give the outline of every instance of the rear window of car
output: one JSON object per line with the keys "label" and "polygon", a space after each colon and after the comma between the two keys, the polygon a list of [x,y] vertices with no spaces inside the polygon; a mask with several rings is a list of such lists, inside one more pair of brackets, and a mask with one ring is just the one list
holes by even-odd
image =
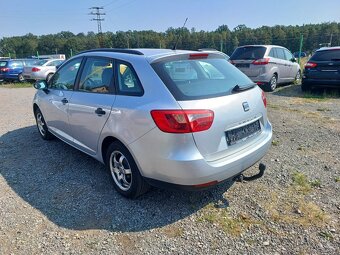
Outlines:
{"label": "rear window of car", "polygon": [[236,85],[243,86],[248,86],[253,83],[250,79],[235,67],[229,63],[226,59],[222,58],[192,59],[173,59],[165,60],[152,64],[152,66],[156,72],[173,95],[177,101],[201,99],[223,96],[231,94],[232,90]]}
{"label": "rear window of car", "polygon": [[0,61],[0,67],[5,67],[7,65],[7,61]]}
{"label": "rear window of car", "polygon": [[48,62],[50,60],[40,60],[34,63],[36,64],[33,65],[41,66]]}
{"label": "rear window of car", "polygon": [[319,51],[314,54],[311,58],[310,60],[313,61],[340,61],[340,50],[325,50],[323,51]]}
{"label": "rear window of car", "polygon": [[240,47],[236,49],[233,53],[230,58],[232,60],[240,60],[238,59],[245,60],[262,59],[266,51],[266,47],[258,46],[252,46],[250,47]]}

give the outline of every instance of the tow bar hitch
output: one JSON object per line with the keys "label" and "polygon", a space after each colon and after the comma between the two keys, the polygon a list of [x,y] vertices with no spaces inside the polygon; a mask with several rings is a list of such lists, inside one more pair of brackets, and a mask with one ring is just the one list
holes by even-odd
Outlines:
{"label": "tow bar hitch", "polygon": [[256,174],[252,176],[244,176],[242,173],[234,178],[235,181],[240,182],[247,181],[251,181],[262,177],[266,168],[266,165],[262,163],[260,163],[259,166],[259,173]]}

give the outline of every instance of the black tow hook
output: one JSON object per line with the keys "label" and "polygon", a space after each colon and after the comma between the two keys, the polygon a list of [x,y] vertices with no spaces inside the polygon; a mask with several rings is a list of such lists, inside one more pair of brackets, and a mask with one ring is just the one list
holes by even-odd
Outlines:
{"label": "black tow hook", "polygon": [[237,176],[236,176],[234,180],[237,182],[250,181],[255,180],[262,177],[266,168],[266,165],[262,163],[260,163],[259,166],[259,173],[256,174],[252,176],[245,176],[242,174],[241,174]]}

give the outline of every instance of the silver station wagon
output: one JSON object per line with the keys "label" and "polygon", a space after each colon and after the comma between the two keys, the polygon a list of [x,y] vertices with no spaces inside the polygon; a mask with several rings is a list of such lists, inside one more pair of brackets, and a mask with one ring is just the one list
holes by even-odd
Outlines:
{"label": "silver station wagon", "polygon": [[[150,186],[168,187],[194,190],[207,188],[232,177],[239,176],[248,168],[261,160],[271,146],[272,128],[267,118],[265,93],[245,75],[227,61],[224,55],[218,52],[189,51],[158,49],[97,49],[81,53],[65,62],[48,82],[40,81],[34,85],[37,91],[33,101],[33,109],[38,129],[42,138],[46,140],[56,137],[102,162],[111,173],[115,189],[124,196],[134,198],[146,192]],[[262,175],[265,168],[262,164]]]}

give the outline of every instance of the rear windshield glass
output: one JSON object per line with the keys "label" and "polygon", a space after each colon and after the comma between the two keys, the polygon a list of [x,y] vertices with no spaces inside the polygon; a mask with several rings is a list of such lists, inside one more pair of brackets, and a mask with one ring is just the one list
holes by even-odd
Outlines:
{"label": "rear windshield glass", "polygon": [[203,99],[231,94],[232,90],[236,85],[243,86],[248,86],[253,83],[249,78],[223,58],[208,58],[206,59],[199,59],[175,60],[177,59],[166,60],[152,64],[153,68],[176,99],[177,100],[188,100]]}
{"label": "rear windshield glass", "polygon": [[7,65],[7,61],[0,61],[0,67],[3,67]]}
{"label": "rear windshield glass", "polygon": [[41,60],[37,61],[34,65],[41,66],[45,64],[45,63],[49,61],[50,60]]}
{"label": "rear windshield glass", "polygon": [[317,52],[312,56],[310,60],[315,61],[340,61],[340,50],[324,50],[326,51],[321,51]]}
{"label": "rear windshield glass", "polygon": [[251,46],[253,47],[241,47],[236,49],[233,53],[230,58],[232,60],[236,60],[240,59],[245,60],[250,59],[248,60],[260,59],[264,56],[266,49],[265,47],[255,47]]}

